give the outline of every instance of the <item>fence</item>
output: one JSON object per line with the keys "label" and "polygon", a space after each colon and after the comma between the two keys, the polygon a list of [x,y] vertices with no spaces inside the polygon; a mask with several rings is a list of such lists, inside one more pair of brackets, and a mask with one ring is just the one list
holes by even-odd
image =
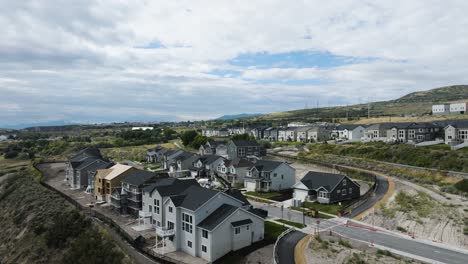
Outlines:
{"label": "fence", "polygon": [[281,239],[292,231],[295,230],[291,228],[281,233],[278,237],[275,243],[273,250],[273,260],[274,264],[278,264],[278,256],[276,252],[277,245],[278,243]]}
{"label": "fence", "polygon": [[[99,212],[81,204],[67,195],[61,191],[46,183],[47,182],[40,181],[40,184],[46,188],[60,195],[71,204],[80,210],[88,216],[98,219],[103,223],[107,225],[113,229],[126,241],[137,251],[144,254],[150,258],[160,263],[167,264],[177,264],[182,263],[178,261],[163,255],[159,254],[148,248],[145,248],[145,239],[141,236],[134,238],[125,230],[118,225],[114,220],[100,212]],[[37,167],[38,163],[34,163],[33,165],[35,169],[42,173]]]}

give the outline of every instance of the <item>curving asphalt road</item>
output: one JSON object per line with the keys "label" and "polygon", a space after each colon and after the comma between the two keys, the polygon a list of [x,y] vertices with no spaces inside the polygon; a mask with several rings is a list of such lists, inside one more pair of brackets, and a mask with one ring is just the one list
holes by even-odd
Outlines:
{"label": "curving asphalt road", "polygon": [[306,236],[306,234],[298,231],[292,231],[284,236],[279,240],[276,248],[277,252],[274,252],[277,254],[278,258],[278,264],[293,264],[295,263],[295,259],[294,255],[295,247],[300,240]]}
{"label": "curving asphalt road", "polygon": [[384,197],[387,192],[389,187],[389,183],[387,179],[387,178],[384,177],[379,175],[376,175],[376,186],[374,192],[374,194],[361,205],[356,208],[352,210],[350,214],[346,215],[346,217],[353,218],[364,212],[369,209],[380,200]]}

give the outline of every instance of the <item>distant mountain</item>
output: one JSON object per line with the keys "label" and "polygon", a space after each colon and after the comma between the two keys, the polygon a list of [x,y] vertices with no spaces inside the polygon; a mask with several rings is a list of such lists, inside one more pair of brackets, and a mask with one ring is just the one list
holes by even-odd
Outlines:
{"label": "distant mountain", "polygon": [[0,125],[1,128],[6,129],[21,129],[33,127],[39,127],[58,126],[72,125],[75,123],[72,123],[64,121],[50,121],[48,122],[28,123],[23,124],[7,125]]}
{"label": "distant mountain", "polygon": [[225,115],[215,119],[216,120],[227,120],[238,119],[243,118],[254,117],[262,115],[263,114],[256,113],[252,114],[242,113],[243,114],[231,115]]}
{"label": "distant mountain", "polygon": [[437,103],[445,103],[465,101],[468,102],[468,85],[453,85],[429,90],[411,93],[394,100],[376,102],[346,106],[329,107],[305,109],[283,112],[274,113],[248,118],[257,121],[308,121],[312,122],[321,119],[346,118],[344,117],[355,118],[365,118],[368,114],[368,107],[370,107],[370,113],[372,117],[385,116],[397,116],[420,115],[431,114],[432,108],[432,104]]}

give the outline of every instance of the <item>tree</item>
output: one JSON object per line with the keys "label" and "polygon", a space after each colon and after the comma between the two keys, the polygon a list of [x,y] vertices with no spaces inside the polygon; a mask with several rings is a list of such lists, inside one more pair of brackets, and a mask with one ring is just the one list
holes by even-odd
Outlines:
{"label": "tree", "polygon": [[197,149],[201,147],[199,146],[205,145],[208,140],[209,139],[205,136],[199,135],[198,134],[190,145],[191,147]]}
{"label": "tree", "polygon": [[197,136],[199,134],[195,131],[193,130],[189,130],[184,132],[183,132],[181,136],[182,143],[186,146],[189,146],[194,140]]}

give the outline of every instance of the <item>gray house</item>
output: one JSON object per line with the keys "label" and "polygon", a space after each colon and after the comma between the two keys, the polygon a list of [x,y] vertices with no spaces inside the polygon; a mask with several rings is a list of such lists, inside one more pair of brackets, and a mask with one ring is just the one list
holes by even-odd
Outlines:
{"label": "gray house", "polygon": [[155,147],[155,148],[147,150],[146,161],[152,163],[162,162],[164,153],[168,152],[170,150],[166,148],[161,146],[159,146]]}
{"label": "gray house", "polygon": [[105,169],[110,167],[114,164],[103,158],[99,150],[95,148],[86,148],[79,152],[69,160],[65,175],[66,175],[66,180],[72,189],[77,189],[86,188],[87,193],[92,191],[94,184],[94,177],[97,170],[101,169]]}
{"label": "gray house", "polygon": [[246,175],[248,170],[253,166],[252,162],[246,159],[242,158],[236,158],[232,160],[224,160],[217,168],[218,175],[220,176],[232,184],[244,184],[244,178]]}
{"label": "gray house", "polygon": [[290,188],[294,185],[295,181],[295,169],[285,162],[265,160],[257,160],[249,169],[244,179],[244,184],[245,188],[249,191],[265,192],[285,190]]}
{"label": "gray house", "polygon": [[228,159],[243,158],[251,156],[260,157],[265,156],[266,154],[264,149],[260,146],[258,142],[254,141],[240,140],[233,140],[228,143]]}
{"label": "gray house", "polygon": [[468,141],[468,120],[455,120],[457,121],[452,121],[444,128],[445,134],[445,143],[451,145],[455,145],[463,143]]}
{"label": "gray house", "polygon": [[227,147],[224,141],[209,141],[204,145],[200,146],[199,150],[199,154],[202,155],[212,155],[227,156]]}
{"label": "gray house", "polygon": [[348,177],[345,175],[312,171],[309,171],[301,180],[293,186],[294,191],[293,196],[293,200],[304,201],[315,201],[326,204],[336,203],[341,201],[353,199],[360,197],[360,186]]}

